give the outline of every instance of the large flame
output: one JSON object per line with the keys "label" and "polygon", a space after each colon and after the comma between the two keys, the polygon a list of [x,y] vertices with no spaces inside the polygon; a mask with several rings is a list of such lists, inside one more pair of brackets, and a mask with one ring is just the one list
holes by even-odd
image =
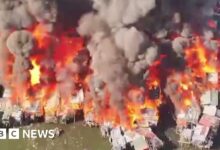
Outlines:
{"label": "large flame", "polygon": [[185,51],[185,56],[186,68],[184,71],[180,72],[173,71],[167,84],[169,87],[172,83],[176,88],[177,86],[176,91],[172,91],[175,93],[170,93],[169,96],[171,97],[172,101],[176,107],[179,112],[183,112],[189,108],[191,107],[198,108],[200,107],[200,99],[203,93],[206,91],[214,89],[219,89],[218,80],[217,78],[217,84],[212,82],[208,79],[209,74],[218,73],[219,71],[218,69],[217,52],[213,50],[208,49],[203,43],[203,41],[200,37],[196,37],[196,40],[192,43],[191,47],[187,48]]}
{"label": "large flame", "polygon": [[[199,75],[203,75],[205,73],[212,73],[217,72],[217,68],[215,64],[214,64],[216,61],[217,63],[217,57],[216,53],[212,51],[205,48],[201,41],[202,40],[198,37],[197,36],[195,43],[191,48],[187,49],[186,50],[186,58],[188,65],[188,67],[192,69]],[[212,62],[214,61],[214,63]]]}
{"label": "large flame", "polygon": [[40,83],[40,73],[41,75],[40,70],[40,64],[39,66],[34,58],[31,62],[33,67],[34,68],[30,70],[31,78],[31,85],[35,85]]}

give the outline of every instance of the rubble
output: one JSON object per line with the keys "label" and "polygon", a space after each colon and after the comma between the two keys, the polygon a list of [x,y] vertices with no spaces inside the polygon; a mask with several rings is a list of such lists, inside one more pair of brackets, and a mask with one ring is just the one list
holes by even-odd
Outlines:
{"label": "rubble", "polygon": [[13,118],[14,122],[14,127],[15,125],[16,123],[16,127],[18,125],[22,125],[23,121],[22,123],[23,119],[23,111],[21,110],[17,110],[19,111],[13,112],[12,111],[11,118]]}
{"label": "rubble", "polygon": [[[213,144],[213,140],[216,135],[218,130],[220,126],[220,110],[217,106],[219,105],[218,95],[218,91],[215,90],[205,91],[201,98],[201,103],[203,108],[202,115],[200,111],[193,107],[189,107],[186,111],[178,114],[177,117],[177,129],[180,136],[180,143],[196,145],[198,147],[206,148],[210,148]],[[156,109],[148,108],[141,109],[142,120],[136,121],[136,128],[131,130],[126,129],[121,126],[115,126],[110,122],[96,123],[94,114],[93,110],[84,114],[84,118],[85,124],[91,127],[100,127],[101,134],[104,138],[108,138],[113,150],[120,150],[129,148],[136,150],[150,149],[148,150],[160,149],[164,145],[163,141],[158,138],[157,135],[152,132],[151,127],[153,126],[157,126],[158,118]],[[1,119],[2,123],[5,127],[22,125],[29,124],[35,121],[39,123],[39,118],[43,116],[45,123],[63,123],[65,124],[76,120],[78,110],[65,113],[58,114],[52,109],[57,106],[59,101],[54,102],[53,100],[58,98],[54,95],[52,102],[54,103],[49,103],[45,108],[47,109],[46,114],[42,114],[42,111],[38,102],[32,104],[23,111],[20,107],[11,105],[7,98],[10,94],[10,92],[5,91],[7,94],[1,99],[0,104],[0,109],[3,114]],[[81,89],[78,94],[72,98],[72,104],[82,104],[84,100],[83,92]],[[57,138],[62,134],[62,130],[58,128],[55,128]]]}
{"label": "rubble", "polygon": [[140,137],[136,137],[134,141],[133,140],[132,144],[135,150],[142,150],[149,149],[149,146],[147,142],[146,141],[144,136],[138,136]]}
{"label": "rubble", "polygon": [[192,144],[196,145],[200,147],[202,146],[202,145],[207,143],[208,137],[207,137],[210,131],[210,127],[208,127],[197,124],[194,130],[194,133],[192,137]]}
{"label": "rubble", "polygon": [[124,136],[124,132],[122,128],[122,127],[119,126],[117,127],[112,128],[112,130],[110,132],[109,140],[112,145],[112,149],[115,150],[127,149],[126,148],[126,140]]}
{"label": "rubble", "polygon": [[192,141],[193,129],[191,129],[185,128],[187,129],[183,129],[181,133],[181,137],[180,135],[181,139],[180,140],[181,142],[190,143],[191,139]]}
{"label": "rubble", "polygon": [[203,109],[202,113],[197,115],[197,117],[198,121],[194,122],[191,122],[186,116],[188,115],[178,115],[180,116],[176,118],[181,121],[181,119],[185,121],[183,127],[181,123],[177,124],[178,131],[180,135],[180,140],[178,141],[182,144],[191,144],[196,146],[200,148],[212,148],[214,139],[217,135],[217,133],[220,128],[220,121],[219,110],[217,107],[219,104],[219,95],[217,90],[211,90],[204,92],[201,97],[201,102]]}
{"label": "rubble", "polygon": [[215,116],[212,116],[204,114],[201,118],[199,122],[199,124],[203,125],[204,126],[215,128],[218,128],[220,124],[220,118]]}
{"label": "rubble", "polygon": [[63,124],[67,124],[71,122],[75,122],[76,112],[74,111],[70,112],[69,112],[62,114],[61,113],[59,117],[58,115],[59,121],[59,123]]}
{"label": "rubble", "polygon": [[[100,127],[101,135],[105,138],[109,138],[109,141],[112,145],[112,150],[120,150],[124,149],[129,148],[136,150],[151,149],[158,149],[163,146],[163,142],[150,130],[149,126],[156,126],[158,121],[157,110],[150,108],[146,108],[141,110],[143,117],[142,121],[137,122],[137,129],[128,130],[120,126],[115,126],[110,122],[103,122],[102,124],[95,122],[95,117],[93,111],[88,112],[84,114],[84,118],[85,124],[91,127]],[[45,108],[45,113],[43,113],[38,101],[30,105],[26,105],[23,112],[20,107],[16,105],[12,107],[12,106],[6,98],[0,101],[0,105],[2,109],[3,114],[2,118],[2,122],[6,127],[11,126],[15,126],[31,124],[31,123],[40,121],[35,118],[39,118],[43,116],[44,122],[49,123],[61,123],[65,124],[70,122],[76,119],[77,115],[81,115],[80,110],[65,112],[58,114],[57,113],[54,108],[58,105],[59,101],[56,94],[51,97],[51,98]],[[82,104],[84,100],[83,92],[81,89],[77,95],[73,97],[72,102],[74,104]],[[58,137],[63,133],[63,129],[55,128],[56,137]],[[10,92],[7,93],[5,97],[10,97]],[[7,112],[5,109],[2,108],[7,108]]]}
{"label": "rubble", "polygon": [[104,138],[109,138],[109,140],[112,145],[112,149],[115,150],[131,149],[136,150],[142,150],[147,149],[152,150],[161,148],[163,146],[163,142],[152,132],[150,128],[147,128],[139,127],[135,129],[131,130],[126,129],[121,126],[114,126],[109,122],[105,122],[102,124],[100,124],[100,129],[101,133]]}
{"label": "rubble", "polygon": [[2,98],[4,93],[4,88],[0,83],[0,98]]}
{"label": "rubble", "polygon": [[110,136],[111,130],[113,127],[112,123],[108,122],[104,122],[100,127],[100,129],[102,137],[104,137],[105,138]]}
{"label": "rubble", "polygon": [[201,97],[201,104],[204,105],[209,105],[218,106],[218,95],[219,95],[217,90],[209,90],[211,91],[206,91]]}
{"label": "rubble", "polygon": [[76,96],[73,96],[72,101],[73,104],[79,104],[83,103],[85,99],[84,98],[84,94],[83,89],[81,89],[77,92]]}
{"label": "rubble", "polygon": [[213,105],[209,106],[204,106],[204,108],[203,113],[211,116],[215,116],[217,111],[217,110],[216,106],[211,106]]}
{"label": "rubble", "polygon": [[218,82],[218,76],[219,78],[218,73],[214,73],[216,72],[212,73],[208,73],[208,81],[212,83],[217,84]]}
{"label": "rubble", "polygon": [[2,121],[3,125],[7,127],[8,125],[9,127],[10,121],[10,114],[9,113],[5,111],[2,117]]}
{"label": "rubble", "polygon": [[139,127],[143,127],[156,126],[158,122],[158,117],[157,110],[150,108],[146,108],[141,110],[142,115],[142,119],[141,122],[137,122],[137,123]]}
{"label": "rubble", "polygon": [[54,139],[55,138],[61,136],[64,132],[64,130],[57,127],[54,129],[55,135]]}
{"label": "rubble", "polygon": [[193,107],[189,108],[187,112],[185,118],[186,116],[187,121],[193,123],[197,123],[200,115],[200,112],[195,108],[191,108]]}
{"label": "rubble", "polygon": [[58,118],[55,116],[50,115],[52,116],[49,115],[46,115],[45,118],[45,123],[58,123]]}
{"label": "rubble", "polygon": [[95,120],[93,112],[87,112],[89,113],[85,114],[84,118],[85,124],[89,126],[90,127],[94,127],[98,126],[97,122]]}
{"label": "rubble", "polygon": [[220,109],[218,109],[216,113],[216,115],[219,119],[220,117]]}
{"label": "rubble", "polygon": [[11,89],[7,88],[4,88],[3,94],[2,97],[5,98],[10,98],[11,94]]}

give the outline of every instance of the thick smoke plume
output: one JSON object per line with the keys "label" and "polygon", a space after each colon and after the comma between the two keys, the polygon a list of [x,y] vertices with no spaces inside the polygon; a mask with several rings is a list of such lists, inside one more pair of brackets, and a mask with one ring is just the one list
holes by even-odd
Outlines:
{"label": "thick smoke plume", "polygon": [[[6,42],[9,50],[14,56],[14,61],[12,75],[13,73],[12,81],[15,87],[15,89],[19,90],[17,93],[16,91],[16,95],[21,95],[19,94],[18,94],[20,90],[22,90],[26,91],[27,89],[28,88],[24,86],[28,86],[28,82],[30,79],[29,69],[31,69],[31,63],[29,59],[30,55],[33,50],[35,46],[35,43],[34,38],[30,32],[20,30],[22,31],[16,31],[11,34],[10,35],[7,40]],[[25,97],[19,97],[19,99],[23,99]],[[22,95],[26,92],[20,92]]]}
{"label": "thick smoke plume", "polygon": [[[146,79],[149,78],[149,69],[156,61],[160,54],[164,54],[168,56],[163,65],[168,73],[172,66],[180,68],[178,65],[184,66],[186,64],[185,60],[185,49],[193,45],[195,34],[200,35],[204,35],[204,44],[211,49],[217,49],[216,43],[212,41],[214,34],[207,23],[214,13],[212,7],[216,4],[215,0],[208,1],[192,0],[187,1],[163,0],[151,0],[147,1],[141,0],[93,0],[93,11],[82,16],[79,22],[78,30],[79,34],[88,38],[89,40],[87,47],[90,53],[91,59],[91,68],[94,72],[92,77],[92,81],[90,87],[94,97],[97,101],[104,98],[103,94],[106,89],[110,92],[111,98],[110,99],[111,106],[118,108],[122,111],[125,106],[125,102],[127,99],[136,101],[127,95],[131,85],[134,87],[147,88],[143,84]],[[167,83],[166,94],[172,97],[174,101],[179,99],[177,98],[173,98],[168,86],[172,86],[168,79]],[[164,49],[170,49],[172,52],[168,54]],[[177,110],[181,109],[176,105]],[[96,103],[100,106],[100,101]],[[199,105],[196,101],[194,105]]]}
{"label": "thick smoke plume", "polygon": [[[137,29],[133,24],[141,18],[145,16],[154,8],[156,4],[155,0],[146,1],[140,0],[136,1],[130,0],[115,0],[107,1],[93,0],[93,7],[96,12],[89,13],[83,16],[79,22],[78,32],[83,36],[88,36],[90,40],[87,46],[92,59],[91,68],[94,71],[93,76],[93,85],[91,85],[92,91],[102,91],[107,88],[111,95],[110,105],[123,111],[126,92],[133,83],[138,85],[138,81],[144,81],[144,74],[146,70],[153,62],[157,57],[159,48],[150,41],[148,36],[142,31]],[[103,83],[101,84],[106,86],[100,86],[100,83]],[[132,80],[136,78],[137,81]],[[97,97],[93,98],[97,100]]]}

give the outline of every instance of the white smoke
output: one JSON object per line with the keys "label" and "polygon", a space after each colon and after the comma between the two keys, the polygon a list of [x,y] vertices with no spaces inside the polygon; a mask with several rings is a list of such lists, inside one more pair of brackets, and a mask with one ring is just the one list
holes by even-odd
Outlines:
{"label": "white smoke", "polygon": [[55,23],[57,18],[57,8],[56,4],[57,5],[55,0],[25,0],[27,1],[27,5],[28,9],[32,16],[33,15],[35,17],[36,21],[43,23]]}
{"label": "white smoke", "polygon": [[64,65],[57,63],[56,66],[55,70],[56,72],[56,80],[58,85],[58,89],[60,94],[61,99],[67,102],[72,98],[72,96],[77,89],[76,90],[77,81],[73,79],[75,75],[80,75],[82,76],[87,74],[88,68],[89,67],[88,63],[89,57],[87,52],[83,50],[82,51],[78,53],[71,63]]}
{"label": "white smoke", "polygon": [[[124,107],[124,99],[125,93],[128,87],[132,83],[131,79],[138,75],[142,74],[139,80],[143,80],[143,75],[145,72],[147,67],[150,66],[157,57],[158,51],[156,46],[151,42],[146,34],[142,31],[138,30],[135,26],[128,27],[126,26],[137,22],[140,19],[148,14],[155,6],[155,0],[146,1],[142,0],[107,0],[103,1],[99,0],[93,0],[93,7],[97,12],[95,13],[93,12],[86,14],[80,19],[79,24],[78,31],[82,36],[86,36],[90,38],[90,40],[87,46],[88,49],[92,58],[91,68],[94,72],[93,77],[93,87],[90,85],[91,91],[98,91],[101,93],[107,88],[111,94],[111,106],[115,107],[120,109]],[[100,87],[97,87],[96,79],[98,83],[104,83],[104,85]],[[93,94],[94,95],[102,96],[104,94]]]}
{"label": "white smoke", "polygon": [[31,26],[34,22],[38,21],[39,22],[49,23],[53,23],[57,20],[56,19],[57,12],[55,0],[1,0],[0,3],[0,30],[11,29],[15,28],[16,29],[26,28]]}
{"label": "white smoke", "polygon": [[[91,84],[91,91],[98,91],[100,95],[95,92],[91,95],[102,98],[104,89],[108,89],[112,95],[111,100],[112,105],[122,109],[124,104],[123,100],[128,87],[132,84],[140,87],[140,83],[148,76],[148,69],[155,61],[163,50],[163,46],[168,46],[175,54],[170,54],[171,60],[184,60],[185,49],[193,45],[194,32],[201,34],[207,26],[207,20],[212,17],[213,13],[212,11],[215,4],[215,0],[206,1],[204,0],[179,1],[171,0],[92,0],[94,11],[87,14],[83,15],[79,22],[78,32],[89,39],[87,46],[92,59],[91,68],[94,72]],[[214,35],[211,31],[209,32],[205,31],[205,44],[212,49],[216,48],[215,40],[213,42]],[[172,93],[166,92],[168,96],[172,96]],[[176,99],[180,98],[177,94]],[[171,62],[176,66],[175,62]],[[170,91],[175,91],[175,87],[174,89]],[[184,61],[182,62],[184,66]]]}
{"label": "white smoke", "polygon": [[9,66],[8,67],[9,52],[7,50],[6,41],[9,34],[9,32],[8,31],[2,32],[1,31],[0,42],[0,70],[1,68],[0,75],[0,84],[4,85],[8,84],[4,82],[7,81],[6,79]]}
{"label": "white smoke", "polygon": [[9,48],[10,52],[16,56],[18,55],[22,57],[27,58],[29,57],[32,49],[34,49],[35,45],[34,37],[33,37],[32,33],[24,30],[20,30],[22,31],[16,31],[10,34],[10,35],[7,40],[7,47]]}
{"label": "white smoke", "polygon": [[172,42],[172,46],[173,50],[177,53],[177,56],[182,57],[184,53],[185,48],[189,47],[190,45],[190,40],[188,38],[182,37],[177,37],[179,38],[175,38]]}
{"label": "white smoke", "polygon": [[143,0],[103,0],[93,0],[93,5],[94,9],[98,11],[98,15],[101,16],[99,17],[106,21],[111,28],[118,27],[123,27],[123,26],[137,22],[141,17],[143,17],[151,11],[156,5],[156,1],[154,0],[147,0],[149,1]]}
{"label": "white smoke", "polygon": [[30,61],[29,59],[29,55],[30,57],[31,53],[35,47],[35,43],[34,38],[30,32],[23,30],[19,31],[16,31],[11,34],[10,35],[7,40],[7,42],[6,40],[7,46],[12,54],[13,54],[15,58],[13,66],[13,75],[12,81],[13,85],[15,88],[15,94],[19,100],[23,100],[24,98],[25,91],[27,90],[29,86],[30,76],[29,70],[30,70],[32,66]]}

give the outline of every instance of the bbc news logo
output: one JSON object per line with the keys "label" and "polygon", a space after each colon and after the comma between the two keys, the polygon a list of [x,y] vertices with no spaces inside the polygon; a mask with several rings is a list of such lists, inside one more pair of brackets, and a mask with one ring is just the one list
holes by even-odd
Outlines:
{"label": "bbc news logo", "polygon": [[[22,138],[25,139],[31,139],[42,138],[47,139],[45,138],[53,139],[55,137],[56,133],[56,131],[54,130],[45,130],[29,129],[26,130],[24,129],[19,130],[18,128],[9,128],[7,133],[7,130],[3,128],[1,128],[0,131],[0,140],[5,139],[10,139],[14,140]],[[21,135],[20,133],[21,131]]]}

